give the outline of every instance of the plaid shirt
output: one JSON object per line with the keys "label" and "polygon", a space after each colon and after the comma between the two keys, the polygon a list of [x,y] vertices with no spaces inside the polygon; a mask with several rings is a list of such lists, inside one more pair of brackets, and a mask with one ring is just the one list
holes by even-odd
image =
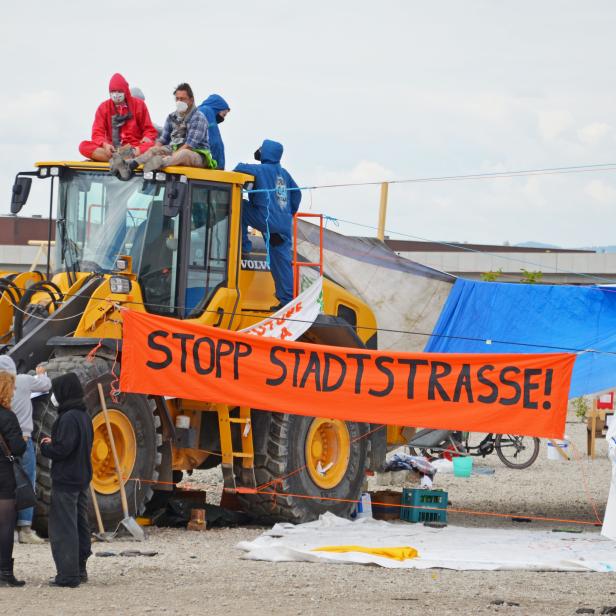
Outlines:
{"label": "plaid shirt", "polygon": [[[208,123],[203,113],[196,109],[187,122],[187,128],[186,143],[192,150],[201,150],[199,149],[209,150],[208,129]],[[177,121],[175,111],[167,117],[159,142],[164,145],[170,144],[171,134]]]}

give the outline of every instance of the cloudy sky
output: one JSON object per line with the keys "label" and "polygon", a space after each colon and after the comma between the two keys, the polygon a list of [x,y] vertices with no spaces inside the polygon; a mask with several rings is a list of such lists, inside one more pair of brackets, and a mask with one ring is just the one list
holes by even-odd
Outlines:
{"label": "cloudy sky", "polygon": [[[7,212],[14,173],[31,168],[35,160],[79,159],[78,142],[88,137],[96,106],[107,96],[109,76],[118,71],[145,92],[152,117],[161,124],[174,103],[170,92],[179,81],[190,81],[199,101],[214,91],[227,98],[233,110],[222,127],[229,165],[249,160],[263,137],[279,140],[286,146],[283,162],[301,186],[388,180],[616,162],[616,4],[611,0],[396,1],[337,0],[306,2],[274,0],[222,2],[142,2],[22,1],[4,6],[0,29],[0,54],[3,59],[0,86],[0,189]],[[569,246],[616,243],[616,171],[500,179],[392,185],[387,224],[389,231],[432,240],[502,243],[532,240]],[[379,194],[378,186],[314,190],[304,194],[303,208],[365,225],[376,226]],[[44,213],[47,202],[35,192],[23,214]],[[349,234],[370,234],[371,230],[343,223],[339,228]]]}

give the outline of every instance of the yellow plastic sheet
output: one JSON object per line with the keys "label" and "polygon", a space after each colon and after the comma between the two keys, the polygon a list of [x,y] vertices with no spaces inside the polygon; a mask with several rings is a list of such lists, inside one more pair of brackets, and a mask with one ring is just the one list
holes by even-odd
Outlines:
{"label": "yellow plastic sheet", "polygon": [[342,553],[351,552],[361,552],[392,559],[402,561],[419,557],[418,551],[414,548],[409,546],[393,547],[370,547],[354,545],[349,545],[345,546],[326,546],[314,548],[310,551],[321,551]]}

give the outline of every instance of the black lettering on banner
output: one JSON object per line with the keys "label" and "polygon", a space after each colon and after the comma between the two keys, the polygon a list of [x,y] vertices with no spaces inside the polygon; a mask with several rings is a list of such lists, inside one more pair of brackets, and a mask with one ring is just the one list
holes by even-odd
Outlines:
{"label": "black lettering on banner", "polygon": [[462,389],[465,389],[467,400],[471,404],[474,400],[472,389],[470,365],[465,363],[462,366],[457,379],[453,397],[453,402],[459,402],[460,400]]}
{"label": "black lettering on banner", "polygon": [[393,372],[384,364],[390,363],[394,363],[394,358],[387,356],[380,356],[375,359],[375,365],[378,370],[387,376],[387,386],[382,390],[369,389],[368,393],[373,396],[378,397],[385,397],[393,390],[394,384],[394,377]]}
{"label": "black lettering on banner", "polygon": [[477,373],[477,380],[482,384],[490,388],[490,394],[486,395],[482,394],[477,397],[478,402],[488,404],[492,404],[498,399],[498,388],[496,384],[484,376],[484,373],[494,369],[493,365],[488,364],[480,367]]}
{"label": "black lettering on banner", "polygon": [[428,400],[435,400],[435,391],[438,391],[440,398],[444,401],[450,401],[449,396],[445,390],[439,382],[440,379],[444,378],[450,374],[453,369],[449,363],[437,361],[431,361],[431,369],[428,386]]}
{"label": "black lettering on banner", "polygon": [[216,347],[216,378],[220,378],[222,373],[221,364],[221,358],[232,354],[234,346],[232,342],[222,339],[218,339]]}
{"label": "black lettering on banner", "polygon": [[186,373],[187,345],[187,340],[194,339],[194,335],[185,333],[175,333],[171,335],[173,339],[179,339],[181,342],[181,363],[180,361],[181,372]]}
{"label": "black lettering on banner", "polygon": [[[233,376],[234,380],[238,380],[239,376],[239,359],[251,355],[253,350],[251,345],[242,342],[238,342],[235,344],[234,355],[234,369]],[[245,350],[242,352],[242,348]]]}
{"label": "black lettering on banner", "polygon": [[[205,375],[209,374],[213,371],[215,364],[215,345],[212,339],[207,337],[203,337],[195,340],[193,347],[193,359],[196,372],[201,375]],[[209,348],[209,365],[206,369],[201,365],[200,350],[200,346],[205,343]]]}
{"label": "black lettering on banner", "polygon": [[398,363],[402,365],[409,365],[409,372],[407,382],[407,399],[414,399],[414,385],[418,366],[428,366],[428,360],[418,359],[398,359]]}
{"label": "black lettering on banner", "polygon": [[355,359],[357,363],[357,368],[354,389],[354,393],[359,394],[361,393],[361,384],[363,375],[364,367],[364,361],[370,358],[370,355],[365,353],[348,353],[347,356],[350,359]]}
{"label": "black lettering on banner", "polygon": [[543,370],[536,368],[529,368],[524,370],[524,376],[523,381],[524,385],[523,402],[523,407],[530,409],[538,409],[538,402],[531,401],[531,392],[540,388],[540,383],[530,381],[533,377],[542,375]]}
{"label": "black lettering on banner", "polygon": [[298,387],[298,374],[300,363],[301,356],[306,352],[302,349],[288,348],[287,352],[295,356],[294,360],[294,364],[292,382],[293,387]]}
{"label": "black lettering on banner", "polygon": [[279,352],[285,352],[285,347],[277,346],[273,346],[270,351],[270,362],[275,365],[281,368],[281,375],[277,378],[270,378],[266,379],[266,384],[272,386],[277,386],[283,383],[287,375],[287,371],[286,364],[275,356]]}
{"label": "black lettering on banner", "polygon": [[[339,389],[345,378],[347,369],[346,364],[339,356],[329,352],[325,352],[323,356],[324,358],[324,366],[322,384],[323,392],[329,392]],[[340,374],[337,381],[332,384],[329,383],[329,379],[331,370],[331,362],[338,364],[340,368]]]}
{"label": "black lettering on banner", "polygon": [[152,349],[163,352],[166,358],[160,362],[156,362],[149,360],[145,363],[148,367],[157,370],[163,369],[169,366],[172,361],[172,354],[170,348],[156,342],[156,338],[167,338],[170,334],[163,330],[154,330],[148,336],[148,346]]}
{"label": "black lettering on banner", "polygon": [[511,387],[514,391],[514,394],[509,398],[501,397],[498,402],[503,405],[515,405],[520,401],[521,395],[521,387],[517,382],[506,378],[508,373],[516,374],[520,374],[521,370],[517,367],[513,366],[507,366],[500,371],[500,382],[504,385]]}
{"label": "black lettering on banner", "polygon": [[315,387],[316,391],[321,391],[321,377],[320,372],[321,368],[320,363],[320,359],[317,352],[311,351],[308,363],[301,380],[299,386],[300,388],[304,388],[308,379],[311,374],[314,374],[315,383]]}

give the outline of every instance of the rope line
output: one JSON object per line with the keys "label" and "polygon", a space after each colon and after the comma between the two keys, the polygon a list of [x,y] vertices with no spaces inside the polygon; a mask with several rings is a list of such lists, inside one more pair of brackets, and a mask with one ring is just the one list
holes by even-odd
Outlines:
{"label": "rope line", "polygon": [[[377,186],[384,183],[391,184],[400,184],[476,180],[521,177],[541,175],[551,175],[575,173],[610,171],[616,170],[616,163],[599,163],[595,164],[516,170],[510,171],[464,174],[444,176],[421,177],[398,180],[388,180],[312,185],[294,188],[287,188],[288,191],[297,190],[311,190],[367,186]],[[275,192],[275,188],[243,190],[247,194],[254,194]]]}
{"label": "rope line", "polygon": [[[583,353],[592,353],[600,355],[616,355],[616,348],[614,351],[586,348],[568,347],[541,343],[523,342],[515,340],[508,340],[477,337],[419,331],[357,325],[355,329],[360,330],[418,336],[467,341],[481,342],[487,344],[504,344],[513,346],[542,349],[547,349],[560,352]],[[165,305],[126,300],[122,302],[122,306],[131,305],[149,307],[169,307]],[[300,323],[313,323],[313,321],[291,317],[279,316],[277,320]],[[202,312],[228,316],[237,316],[237,312],[206,309]],[[272,314],[268,311],[250,311],[258,315],[262,315],[266,318]],[[323,327],[340,327],[335,323],[322,323]],[[616,289],[596,289],[602,292],[616,293]],[[34,318],[44,321],[48,318],[30,315]],[[101,299],[115,305],[117,302],[111,300]],[[84,315],[86,311],[82,311],[74,316]],[[65,297],[72,297],[68,293]],[[75,317],[68,317],[64,320]]]}

